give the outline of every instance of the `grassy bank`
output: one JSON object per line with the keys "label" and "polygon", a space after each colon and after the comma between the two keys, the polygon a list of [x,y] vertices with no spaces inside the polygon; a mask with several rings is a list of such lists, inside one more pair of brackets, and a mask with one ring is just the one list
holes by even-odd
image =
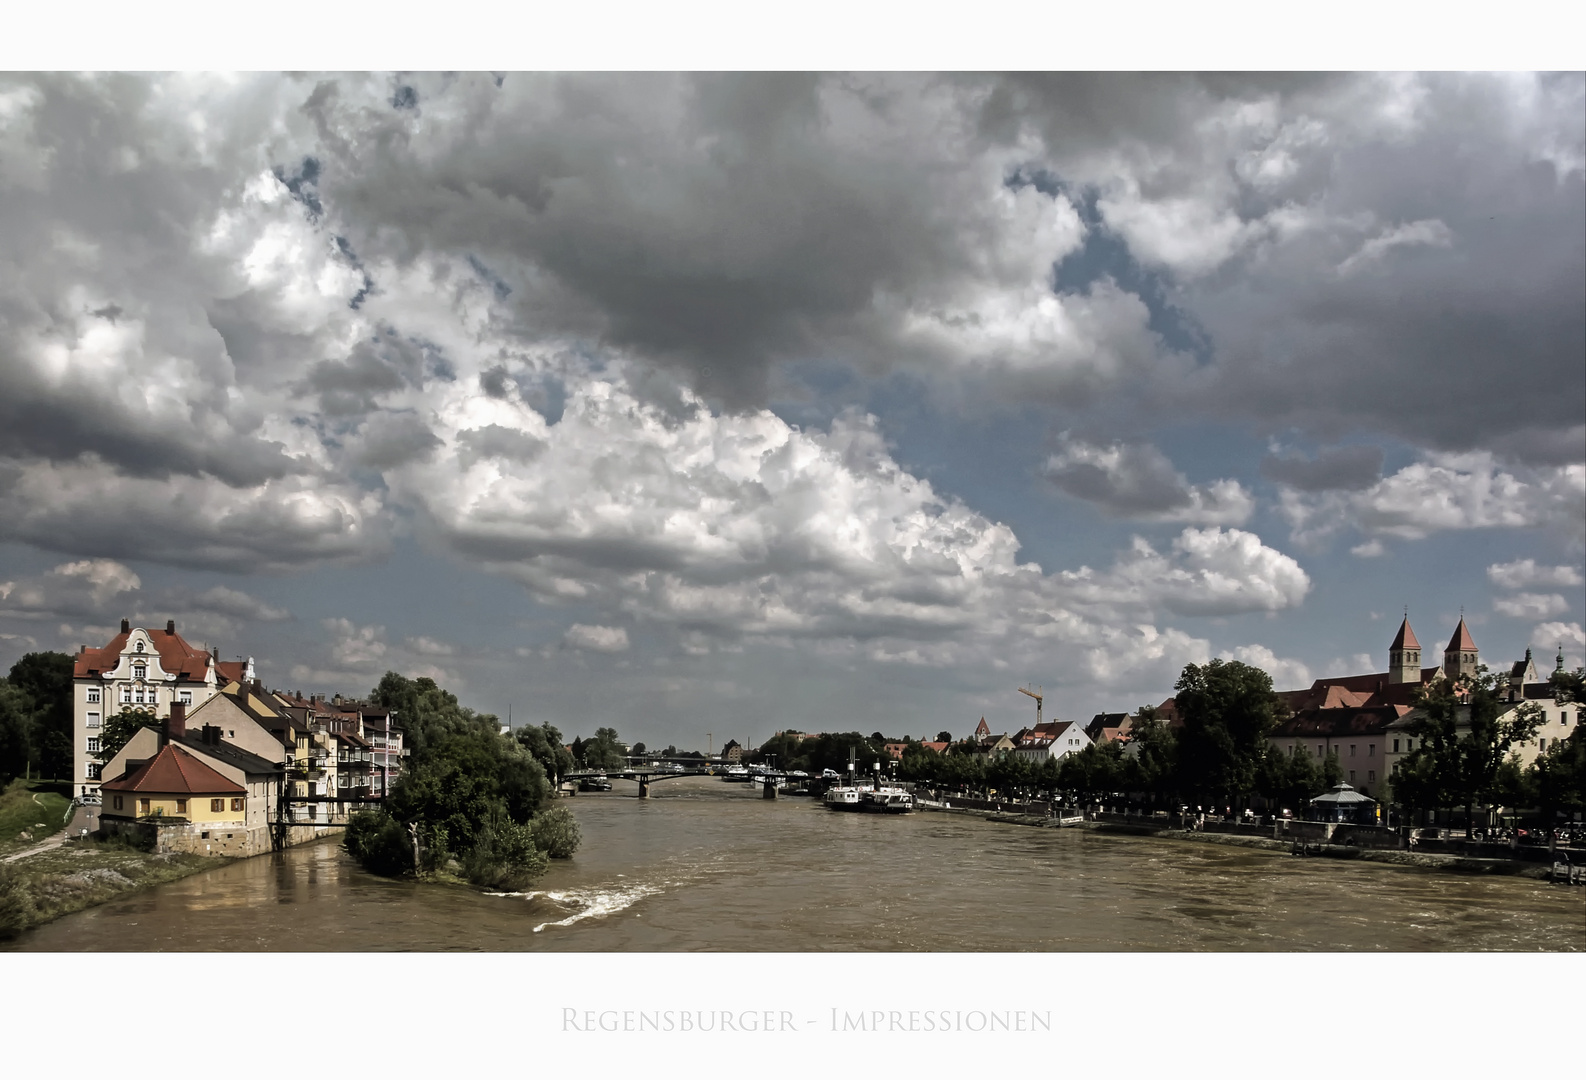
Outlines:
{"label": "grassy bank", "polygon": [[0,856],[16,851],[62,829],[71,816],[70,784],[63,781],[27,780],[15,779],[0,794]]}
{"label": "grassy bank", "polygon": [[229,859],[185,854],[153,855],[115,842],[70,842],[60,847],[9,863],[0,864],[0,938],[12,937],[30,928],[129,893],[224,865]]}

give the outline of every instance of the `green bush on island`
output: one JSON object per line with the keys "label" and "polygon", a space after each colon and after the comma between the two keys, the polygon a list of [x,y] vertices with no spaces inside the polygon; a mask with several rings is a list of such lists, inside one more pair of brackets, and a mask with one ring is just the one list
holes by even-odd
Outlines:
{"label": "green bush on island", "polygon": [[531,824],[534,844],[552,858],[562,859],[571,858],[579,845],[581,836],[576,820],[566,807],[554,807],[537,814]]}
{"label": "green bush on island", "polygon": [[386,876],[397,876],[413,869],[412,848],[409,836],[397,822],[382,810],[363,810],[352,815],[345,830],[344,845],[351,855],[372,872]]}
{"label": "green bush on island", "polygon": [[546,871],[550,858],[570,858],[578,845],[578,831],[567,812],[549,807],[553,792],[546,766],[560,774],[572,766],[572,756],[561,746],[559,733],[548,724],[503,736],[495,715],[474,713],[428,677],[413,680],[389,671],[371,695],[376,704],[396,710],[411,755],[382,808],[353,815],[344,840],[345,848],[369,871],[391,877],[410,872],[424,876],[454,873],[482,888],[517,889]]}

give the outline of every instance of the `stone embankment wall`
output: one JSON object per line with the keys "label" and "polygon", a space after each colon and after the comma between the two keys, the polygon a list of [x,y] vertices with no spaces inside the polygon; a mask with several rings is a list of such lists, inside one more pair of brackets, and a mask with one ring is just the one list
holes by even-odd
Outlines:
{"label": "stone embankment wall", "polygon": [[[203,829],[193,825],[176,825],[112,818],[101,818],[100,831],[105,834],[126,836],[155,853],[182,853],[234,857],[247,857],[272,851],[271,830],[268,826],[226,829]],[[293,825],[288,828],[287,847],[307,843],[327,835],[333,830],[328,825]]]}

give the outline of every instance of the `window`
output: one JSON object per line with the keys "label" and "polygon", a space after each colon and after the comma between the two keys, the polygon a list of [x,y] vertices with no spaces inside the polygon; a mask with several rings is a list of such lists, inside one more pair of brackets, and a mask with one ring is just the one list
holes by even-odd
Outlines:
{"label": "window", "polygon": [[102,765],[96,762],[90,762],[85,765],[85,775],[88,780],[100,780]]}
{"label": "window", "polygon": [[138,812],[143,815],[147,815],[150,810],[150,800],[146,798],[139,800]]}
{"label": "window", "polygon": [[137,680],[142,680],[147,678],[147,666],[141,663],[133,664],[133,678]]}
{"label": "window", "polygon": [[158,703],[158,693],[157,689],[150,687],[147,692],[147,703],[152,705]]}
{"label": "window", "polygon": [[244,798],[238,797],[231,798],[231,810],[235,812],[240,812],[244,810],[245,806],[245,802]]}
{"label": "window", "polygon": [[176,802],[176,812],[180,815],[185,815],[187,811],[187,799],[178,799]]}
{"label": "window", "polygon": [[1368,772],[1368,783],[1375,783],[1375,771],[1373,770]]}
{"label": "window", "polygon": [[1373,742],[1372,744],[1368,744],[1368,757],[1374,757],[1375,745]]}
{"label": "window", "polygon": [[135,646],[136,652],[140,653],[144,653],[144,644],[142,641],[138,641]]}
{"label": "window", "polygon": [[1394,738],[1393,743],[1392,750],[1395,754],[1399,752],[1399,740]]}
{"label": "window", "polygon": [[1356,756],[1357,747],[1356,744],[1350,744],[1349,751],[1350,756]]}
{"label": "window", "polygon": [[190,705],[192,702],[192,691],[180,691],[180,702],[185,705]]}
{"label": "window", "polygon": [[114,809],[119,810],[123,809],[123,797],[118,795],[114,797]]}
{"label": "window", "polygon": [[100,689],[97,687],[88,687],[86,694],[87,703],[96,704],[100,702]]}
{"label": "window", "polygon": [[1353,784],[1355,780],[1355,771],[1350,769],[1349,774],[1349,783]]}
{"label": "window", "polygon": [[131,704],[131,689],[127,686],[123,685],[120,689],[120,700],[121,704]]}
{"label": "window", "polygon": [[211,800],[210,806],[211,812],[219,813],[225,811],[225,800],[219,798]]}
{"label": "window", "polygon": [[1318,744],[1317,749],[1316,756],[1320,757],[1324,756],[1324,750],[1322,744]]}
{"label": "window", "polygon": [[98,711],[86,713],[86,727],[90,729],[97,729],[101,727],[101,714]]}
{"label": "window", "polygon": [[100,748],[100,738],[93,736],[87,737],[87,752],[92,753],[98,753]]}
{"label": "window", "polygon": [[1547,745],[1547,738],[1540,738],[1538,741],[1539,746],[1539,750],[1545,750]]}

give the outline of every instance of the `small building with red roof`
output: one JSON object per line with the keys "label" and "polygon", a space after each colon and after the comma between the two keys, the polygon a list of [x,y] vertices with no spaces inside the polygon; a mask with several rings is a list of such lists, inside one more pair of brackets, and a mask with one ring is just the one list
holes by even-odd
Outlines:
{"label": "small building with red roof", "polygon": [[155,819],[175,825],[199,824],[211,826],[230,826],[240,831],[246,824],[247,788],[223,775],[178,744],[168,743],[150,760],[137,766],[119,778],[102,782],[100,788],[104,799],[100,819],[144,820]]}

